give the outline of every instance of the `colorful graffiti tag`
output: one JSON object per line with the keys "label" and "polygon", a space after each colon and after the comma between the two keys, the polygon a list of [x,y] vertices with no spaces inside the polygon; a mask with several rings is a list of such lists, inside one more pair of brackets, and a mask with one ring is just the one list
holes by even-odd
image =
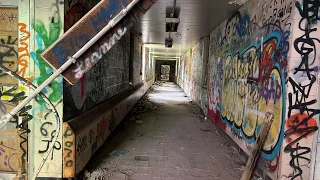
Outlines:
{"label": "colorful graffiti tag", "polygon": [[[210,35],[208,94],[208,114],[211,120],[232,137],[245,152],[250,153],[252,146],[258,135],[266,112],[271,112],[274,116],[274,121],[269,132],[267,140],[262,151],[262,156],[266,166],[273,172],[278,169],[280,155],[285,133],[286,111],[286,98],[287,88],[286,79],[288,75],[287,66],[290,42],[291,30],[290,18],[293,4],[291,0],[275,1],[258,0],[261,7],[254,3],[248,3],[219,26]],[[271,175],[276,178],[276,172]]]}
{"label": "colorful graffiti tag", "polygon": [[285,135],[286,142],[284,146],[285,155],[288,155],[290,160],[289,164],[292,170],[284,175],[291,179],[308,179],[311,159],[313,136],[318,129],[317,122],[315,118],[320,112],[320,110],[317,104],[317,93],[320,85],[316,83],[317,73],[319,70],[319,55],[316,53],[320,46],[318,16],[320,9],[320,1],[302,0],[295,3],[297,12],[296,17],[299,21],[295,25],[298,33],[294,37],[293,47],[294,49],[292,61],[290,69],[290,75],[288,83],[289,92],[287,96],[288,102],[287,119]]}

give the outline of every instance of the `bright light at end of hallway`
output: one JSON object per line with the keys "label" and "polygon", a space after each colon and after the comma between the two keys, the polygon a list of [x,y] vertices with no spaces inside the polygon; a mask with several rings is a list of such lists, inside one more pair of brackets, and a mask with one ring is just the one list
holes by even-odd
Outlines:
{"label": "bright light at end of hallway", "polygon": [[180,102],[186,102],[190,101],[190,97],[189,99],[185,94],[176,84],[172,83],[165,83],[161,86],[157,87],[154,88],[154,93],[148,95],[151,101],[155,101],[155,102],[159,101],[163,101]]}

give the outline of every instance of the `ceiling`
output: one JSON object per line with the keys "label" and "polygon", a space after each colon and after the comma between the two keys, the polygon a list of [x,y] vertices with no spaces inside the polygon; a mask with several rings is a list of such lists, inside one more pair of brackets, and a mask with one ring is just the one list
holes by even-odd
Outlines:
{"label": "ceiling", "polygon": [[143,16],[142,20],[135,25],[134,30],[142,34],[142,40],[145,46],[150,48],[153,55],[159,60],[164,60],[169,59],[173,60],[183,54],[203,37],[208,36],[213,29],[230,16],[233,12],[239,8],[239,4],[229,3],[229,0],[176,0],[176,9],[175,14],[178,14],[180,21],[177,32],[170,33],[173,40],[173,48],[165,48],[165,38],[169,38],[169,32],[166,32],[166,23],[165,19],[168,13],[172,11],[174,0],[159,0],[156,4],[152,6],[150,10]]}

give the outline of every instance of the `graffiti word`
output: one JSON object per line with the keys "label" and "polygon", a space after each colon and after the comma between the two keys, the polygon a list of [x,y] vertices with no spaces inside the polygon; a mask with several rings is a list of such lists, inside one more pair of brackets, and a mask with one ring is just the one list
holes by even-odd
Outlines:
{"label": "graffiti word", "polygon": [[68,126],[65,131],[64,136],[64,137],[66,140],[64,144],[64,155],[65,155],[63,159],[64,161],[64,165],[67,167],[73,167],[74,165],[73,158],[71,156],[73,153],[72,148],[73,150],[74,141],[72,140],[68,140],[71,139],[67,137],[72,137],[74,134],[72,130],[71,130],[69,126]]}
{"label": "graffiti word", "polygon": [[[262,4],[263,8],[263,14],[264,14],[263,18],[264,18],[263,22],[265,23],[269,23],[274,22],[278,19],[286,17],[291,15],[292,9],[292,2],[288,3],[290,1],[286,0],[281,0],[281,2],[276,0],[272,0],[270,1],[266,1]],[[285,4],[286,3],[288,4]]]}
{"label": "graffiti word", "polygon": [[126,28],[122,29],[118,29],[116,33],[111,36],[108,41],[109,42],[106,42],[102,45],[100,46],[99,50],[93,53],[92,54],[90,58],[87,58],[83,61],[77,61],[76,66],[77,64],[77,68],[74,70],[72,71],[76,74],[74,75],[76,79],[80,79],[86,71],[88,71],[97,61],[101,59],[103,55],[107,53],[116,42],[125,34],[126,30]]}
{"label": "graffiti word", "polygon": [[[42,140],[42,142],[46,142],[47,143],[46,148],[45,150],[39,150],[38,152],[41,154],[46,153],[49,149],[50,145],[52,142],[55,136],[56,131],[55,130],[51,132],[51,139],[46,139]],[[40,128],[40,133],[41,131],[42,136],[46,136],[46,138],[49,134],[45,126],[52,126],[52,123],[50,122],[46,122],[42,124]],[[61,143],[57,141],[56,141],[54,146],[53,147],[51,158],[52,161],[54,157],[54,150],[60,150],[61,148]]]}
{"label": "graffiti word", "polygon": [[[24,23],[18,23],[20,34],[21,32],[21,37],[19,40],[19,45],[18,52],[20,53],[18,59],[18,63],[20,66],[20,70],[18,71],[18,75],[19,75],[23,78],[25,78],[25,74],[27,70],[28,66],[28,61],[30,57],[29,51],[28,48],[29,44],[25,42],[30,38],[30,31],[29,33],[26,29],[26,24]],[[27,79],[30,83],[33,79],[33,77]],[[26,58],[28,59],[25,59]]]}
{"label": "graffiti word", "polygon": [[306,138],[319,129],[314,118],[317,114],[320,114],[320,109],[315,109],[310,106],[316,105],[317,101],[316,99],[310,99],[310,93],[315,89],[314,85],[316,81],[315,68],[314,68],[316,60],[316,43],[320,44],[320,40],[310,35],[318,29],[312,27],[319,19],[318,15],[320,6],[320,2],[311,0],[303,0],[302,7],[299,2],[296,2],[296,7],[298,10],[301,17],[299,24],[299,27],[303,34],[294,40],[294,48],[301,56],[301,61],[299,65],[294,68],[293,76],[289,78],[289,82],[292,87],[293,91],[288,94],[288,102],[289,100],[288,113],[287,128],[285,135],[286,140],[290,142],[285,148],[283,152],[290,153],[291,158],[290,165],[293,169],[291,176],[291,179],[302,178],[303,171],[301,167],[302,162],[310,163],[310,158],[305,156],[311,153],[311,148],[302,146],[299,143],[301,139]]}
{"label": "graffiti word", "polygon": [[[264,113],[271,110],[278,113],[274,114],[274,121],[267,140],[263,149],[263,157],[269,160],[274,159],[280,150],[282,138],[280,138],[283,131],[284,115],[281,110],[284,102],[283,78],[283,74],[280,73],[279,64],[281,58],[278,58],[277,54],[283,50],[281,45],[283,42],[281,34],[279,31],[275,31],[265,38],[262,46],[258,43],[253,43],[241,53],[237,53],[232,56],[228,56],[224,63],[221,94],[221,100],[216,100],[221,102],[219,107],[222,119],[226,123],[238,133],[243,135],[244,140],[250,143],[254,142],[260,130],[260,124],[265,116]],[[212,79],[218,82],[220,77],[219,77]],[[211,101],[215,100],[210,97]]]}
{"label": "graffiti word", "polygon": [[9,14],[5,13],[4,14],[0,14],[0,21],[4,21],[8,22],[8,21],[13,23],[17,21],[18,19],[19,18],[15,15],[13,14]]}
{"label": "graffiti word", "polygon": [[[13,72],[17,72],[18,70],[18,65],[16,61],[18,54],[15,48],[16,46],[17,38],[11,38],[13,37],[9,35],[6,39],[1,38],[0,41],[0,64],[1,64],[9,69]],[[0,70],[0,77],[6,75],[6,73],[5,73]]]}

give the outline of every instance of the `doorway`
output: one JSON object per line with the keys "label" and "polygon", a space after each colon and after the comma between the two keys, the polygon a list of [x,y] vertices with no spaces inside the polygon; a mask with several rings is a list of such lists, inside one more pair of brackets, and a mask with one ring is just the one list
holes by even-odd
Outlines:
{"label": "doorway", "polygon": [[170,65],[161,65],[161,81],[169,81],[170,73]]}

